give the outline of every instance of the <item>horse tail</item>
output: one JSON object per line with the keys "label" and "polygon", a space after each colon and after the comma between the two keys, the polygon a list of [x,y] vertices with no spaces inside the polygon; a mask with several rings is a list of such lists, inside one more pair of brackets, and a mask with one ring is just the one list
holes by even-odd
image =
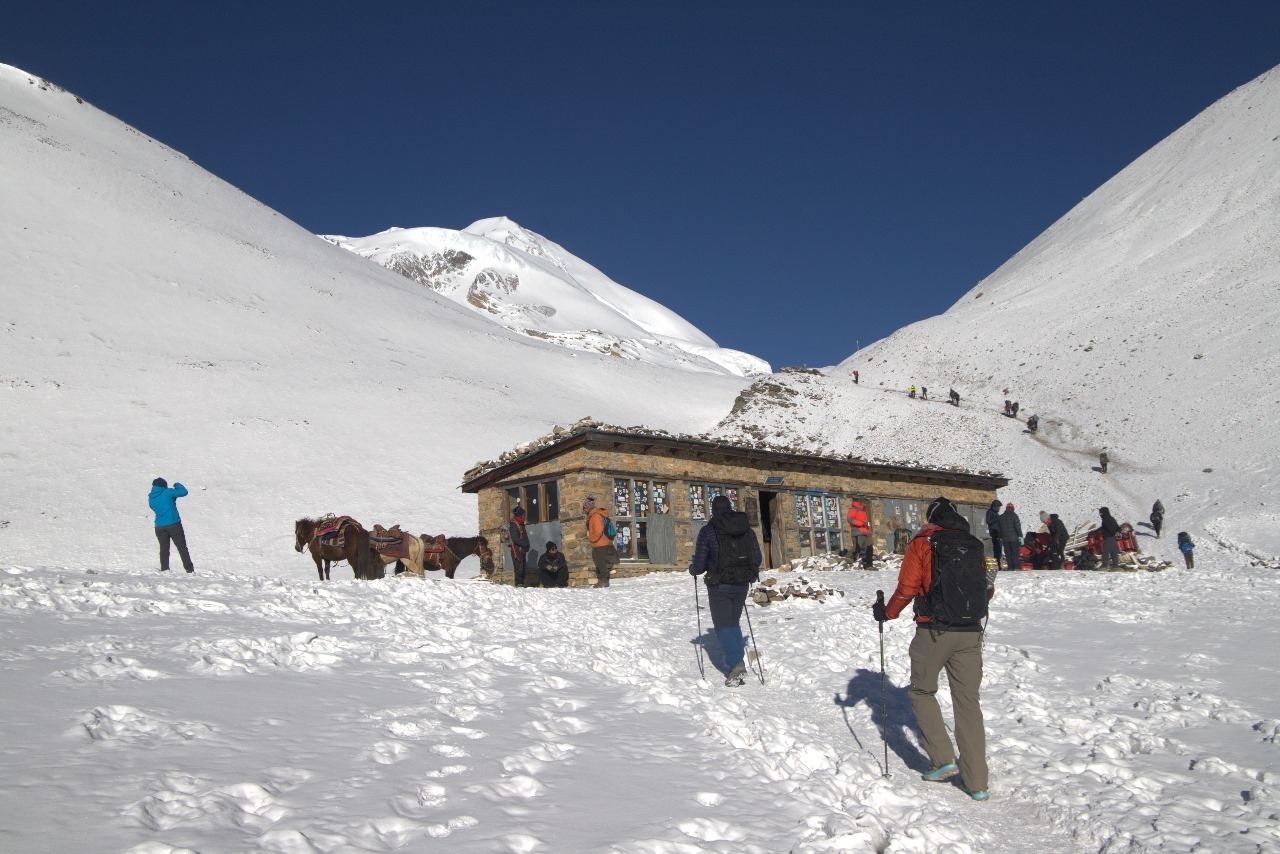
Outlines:
{"label": "horse tail", "polygon": [[356,578],[370,580],[374,579],[372,564],[372,551],[369,532],[361,529],[357,536],[357,551],[355,572]]}

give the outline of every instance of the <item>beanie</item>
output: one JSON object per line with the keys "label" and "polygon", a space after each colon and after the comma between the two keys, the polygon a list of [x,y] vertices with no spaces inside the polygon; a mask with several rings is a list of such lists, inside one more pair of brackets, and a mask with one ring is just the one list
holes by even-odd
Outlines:
{"label": "beanie", "polygon": [[525,511],[521,506],[517,505],[513,511],[513,517],[520,518],[525,518]]}
{"label": "beanie", "polygon": [[158,477],[153,480],[152,486],[156,487],[167,488],[168,485],[166,480],[162,477]]}
{"label": "beanie", "polygon": [[546,550],[551,551],[549,550],[558,549],[557,544],[553,541],[548,541],[546,544]]}
{"label": "beanie", "polygon": [[944,513],[950,512],[954,513],[956,508],[952,502],[946,497],[940,496],[930,503],[926,512],[926,521],[933,521],[935,517]]}
{"label": "beanie", "polygon": [[1008,503],[1005,508],[1007,511],[1011,511],[1011,512],[1015,510],[1014,506],[1012,503]]}

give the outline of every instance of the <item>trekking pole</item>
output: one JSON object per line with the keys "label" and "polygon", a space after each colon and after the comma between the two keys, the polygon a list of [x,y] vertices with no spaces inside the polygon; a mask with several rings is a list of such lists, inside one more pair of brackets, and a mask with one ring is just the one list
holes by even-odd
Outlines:
{"label": "trekking pole", "polygon": [[749,634],[750,635],[752,647],[756,655],[756,666],[760,680],[762,685],[765,684],[765,676],[762,661],[754,635],[749,614],[749,610],[744,606],[744,614],[747,618]]}
{"label": "trekking pole", "polygon": [[[887,779],[890,776],[888,766],[887,735],[888,719],[885,680],[884,633],[884,620],[878,620],[880,639],[882,712],[883,723],[882,728],[882,738],[884,745],[884,775]],[[885,605],[883,590],[877,590],[876,603],[879,607],[881,614]]]}
{"label": "trekking pole", "polygon": [[698,589],[698,579],[694,575],[693,580],[695,596],[695,611],[697,619],[698,630],[698,634],[695,645],[700,673],[704,681],[706,680],[705,671],[702,658],[702,634],[700,614],[700,605]]}

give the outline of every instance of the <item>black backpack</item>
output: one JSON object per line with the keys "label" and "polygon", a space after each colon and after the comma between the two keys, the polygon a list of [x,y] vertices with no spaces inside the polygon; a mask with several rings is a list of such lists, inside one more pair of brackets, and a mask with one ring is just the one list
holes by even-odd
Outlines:
{"label": "black backpack", "polygon": [[759,577],[759,565],[754,554],[752,531],[746,513],[730,512],[714,516],[710,523],[717,538],[717,562],[714,572],[714,579],[709,579],[708,584],[755,582]]}
{"label": "black backpack", "polygon": [[932,579],[929,591],[916,599],[915,610],[917,614],[930,617],[939,629],[955,628],[975,629],[988,614],[987,584],[984,546],[981,540],[964,531],[942,529],[929,536],[932,552]]}

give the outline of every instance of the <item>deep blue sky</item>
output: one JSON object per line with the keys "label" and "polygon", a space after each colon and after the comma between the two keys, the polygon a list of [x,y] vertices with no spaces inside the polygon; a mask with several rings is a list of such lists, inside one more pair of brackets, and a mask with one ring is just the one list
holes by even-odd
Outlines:
{"label": "deep blue sky", "polygon": [[250,3],[10,3],[0,21],[0,60],[49,79],[165,143],[313,232],[364,235],[395,225],[461,228],[482,217],[505,215],[561,244],[617,280],[669,306],[724,345],[758,354],[775,365],[830,365],[910,322],[939,313],[1117,171],[1230,90],[1280,63],[1280,2],[780,2]]}

